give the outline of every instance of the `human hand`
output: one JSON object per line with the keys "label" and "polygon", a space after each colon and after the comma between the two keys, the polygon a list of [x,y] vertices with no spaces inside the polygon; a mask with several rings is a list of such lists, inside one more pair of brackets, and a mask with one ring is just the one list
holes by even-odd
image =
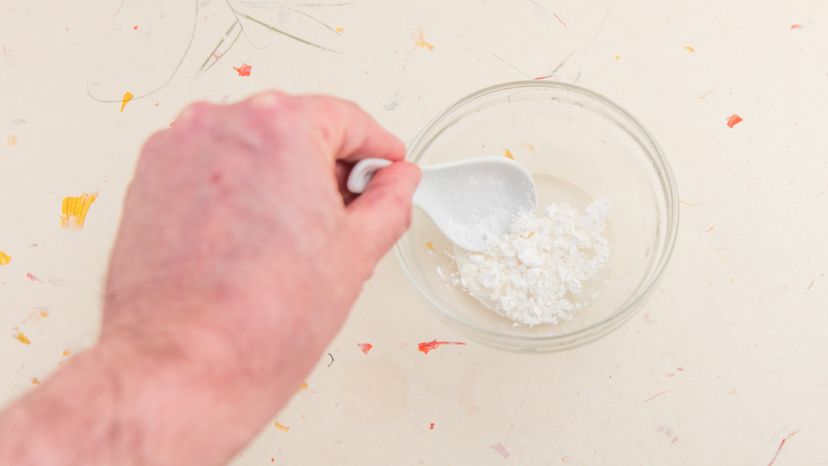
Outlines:
{"label": "human hand", "polygon": [[[122,385],[153,377],[152,372],[164,372],[171,385],[188,384],[174,374],[183,372],[194,381],[189,395],[193,410],[205,409],[218,399],[238,428],[235,437],[242,445],[289,399],[341,325],[374,266],[409,225],[412,195],[420,177],[417,166],[403,161],[405,146],[352,103],[321,96],[293,97],[278,93],[266,93],[227,107],[202,103],[187,108],[171,128],[153,135],[143,149],[125,202],[123,218],[112,256],[106,294],[101,344],[113,366],[129,364]],[[364,157],[383,157],[397,162],[378,172],[363,195],[355,199],[343,191],[349,165]],[[133,409],[163,409],[150,397]],[[217,388],[199,399],[196,385]],[[141,362],[133,362],[134,353],[141,353]],[[167,408],[182,409],[179,400]]]}

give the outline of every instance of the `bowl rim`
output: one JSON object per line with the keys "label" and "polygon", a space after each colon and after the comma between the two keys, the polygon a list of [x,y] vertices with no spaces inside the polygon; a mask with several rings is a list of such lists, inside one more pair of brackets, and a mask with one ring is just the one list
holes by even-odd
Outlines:
{"label": "bowl rim", "polygon": [[[409,145],[407,160],[416,163],[425,151],[420,147],[424,142],[425,136],[445,118],[466,105],[485,96],[513,89],[549,89],[582,95],[610,109],[640,132],[640,137],[632,136],[653,148],[651,154],[665,198],[667,219],[661,256],[645,280],[629,298],[608,317],[581,329],[556,335],[536,336],[532,335],[522,336],[504,333],[496,330],[485,330],[449,312],[435,300],[414,275],[403,251],[402,241],[398,241],[393,249],[408,279],[433,308],[437,309],[442,316],[461,326],[472,338],[499,348],[520,351],[551,351],[569,349],[594,341],[614,331],[631,318],[646,301],[662,278],[674,250],[678,232],[680,208],[677,184],[672,169],[656,139],[639,120],[618,104],[601,94],[577,85],[554,81],[524,80],[496,84],[474,92],[454,102],[434,117],[422,128]],[[549,343],[546,348],[526,347],[526,344],[535,345],[540,343]],[[519,342],[517,345],[503,342]]]}

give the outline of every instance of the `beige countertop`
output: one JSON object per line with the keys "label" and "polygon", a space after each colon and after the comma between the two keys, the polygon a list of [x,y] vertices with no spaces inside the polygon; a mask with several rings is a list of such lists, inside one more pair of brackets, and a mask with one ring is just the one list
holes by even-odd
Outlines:
{"label": "beige countertop", "polygon": [[[141,143],[153,130],[167,126],[182,106],[195,99],[234,100],[264,89],[330,93],[354,99],[405,140],[410,140],[431,117],[455,100],[487,85],[547,75],[593,89],[626,107],[655,135],[673,167],[682,199],[679,238],[672,261],[647,306],[620,330],[586,347],[555,354],[528,356],[486,348],[445,326],[404,277],[393,254],[382,261],[347,324],[293,401],[263,432],[234,464],[439,465],[828,465],[824,439],[828,433],[828,264],[826,198],[828,175],[828,3],[814,1],[766,2],[495,0],[306,2],[186,0],[57,2],[41,0],[5,0],[0,7],[0,248],[12,261],[0,267],[0,403],[8,402],[44,378],[68,357],[91,345],[96,338],[102,283],[124,193]],[[62,198],[97,192],[82,230],[59,228]],[[241,19],[244,31],[233,44],[235,16],[229,7],[333,51],[324,50]],[[434,339],[468,342],[422,354],[416,343]],[[119,101],[126,90],[135,96],[120,113]],[[744,120],[731,128],[725,121],[735,113]],[[365,355],[357,345],[365,341],[375,346]],[[251,64],[248,78],[233,68]]]}

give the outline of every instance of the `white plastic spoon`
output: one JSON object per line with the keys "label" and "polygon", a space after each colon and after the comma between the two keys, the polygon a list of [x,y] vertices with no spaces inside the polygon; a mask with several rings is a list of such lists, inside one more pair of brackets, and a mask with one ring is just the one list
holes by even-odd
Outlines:
{"label": "white plastic spoon", "polygon": [[[528,170],[515,161],[502,157],[481,157],[461,161],[422,167],[422,180],[413,197],[413,203],[425,212],[450,241],[463,248],[472,251],[481,251],[487,248],[486,240],[504,234],[509,227],[515,215],[522,211],[533,211],[538,200],[534,182]],[[350,192],[358,194],[363,192],[375,172],[391,164],[387,159],[363,159],[354,166],[347,181],[347,187]]]}

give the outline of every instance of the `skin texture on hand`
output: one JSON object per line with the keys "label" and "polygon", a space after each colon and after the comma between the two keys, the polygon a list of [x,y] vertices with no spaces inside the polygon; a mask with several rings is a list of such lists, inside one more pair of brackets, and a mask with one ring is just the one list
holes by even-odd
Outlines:
{"label": "skin texture on hand", "polygon": [[[420,178],[417,166],[403,161],[405,146],[352,103],[328,97],[266,93],[227,107],[201,103],[187,108],[171,128],[152,135],[143,149],[126,198],[121,226],[112,254],[106,290],[101,341],[96,348],[76,358],[45,384],[0,416],[0,463],[43,464],[60,457],[58,464],[70,464],[69,457],[85,464],[106,463],[118,457],[117,464],[222,464],[249,441],[295,392],[343,321],[377,262],[410,224],[412,194]],[[377,173],[364,194],[356,198],[343,191],[349,165],[365,157],[385,158],[397,162]],[[29,441],[12,434],[21,428],[44,429],[39,443],[65,456],[4,456],[4,452],[31,453]],[[45,406],[62,419],[51,426],[26,424]],[[83,395],[77,386],[92,379],[100,396]],[[85,444],[110,451],[80,455],[77,446]],[[94,439],[65,441],[64,437],[84,435],[77,429],[87,429]],[[83,408],[101,417],[72,415]],[[85,418],[83,426],[72,425],[72,419]],[[74,393],[69,400],[60,393]]]}

